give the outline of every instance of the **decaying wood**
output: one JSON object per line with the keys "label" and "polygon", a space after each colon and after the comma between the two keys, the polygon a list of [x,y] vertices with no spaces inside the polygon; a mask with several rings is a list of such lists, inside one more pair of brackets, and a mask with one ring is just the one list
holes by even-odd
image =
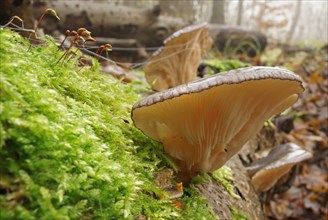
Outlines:
{"label": "decaying wood", "polygon": [[214,179],[208,183],[203,183],[195,186],[200,195],[207,199],[209,205],[213,210],[216,215],[221,219],[229,220],[232,219],[232,209],[237,210],[241,212],[249,219],[255,219],[257,220],[264,219],[264,215],[262,211],[258,196],[257,195],[250,183],[250,180],[245,169],[237,155],[230,159],[226,165],[231,168],[234,176],[233,184],[235,188],[235,193],[241,197],[239,198],[235,198],[229,194],[225,188],[221,184],[217,183]]}

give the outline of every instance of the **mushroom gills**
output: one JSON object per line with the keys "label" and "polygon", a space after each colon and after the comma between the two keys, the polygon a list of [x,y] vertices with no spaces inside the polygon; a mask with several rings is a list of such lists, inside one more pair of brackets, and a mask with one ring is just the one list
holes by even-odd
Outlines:
{"label": "mushroom gills", "polygon": [[[294,81],[284,81],[280,80],[264,79],[265,80],[248,81],[237,84],[229,85],[223,85],[201,93],[197,93],[192,96],[187,94],[181,96],[179,102],[174,102],[174,98],[165,102],[156,103],[147,114],[153,115],[153,120],[149,121],[157,132],[154,137],[163,143],[165,152],[177,161],[185,161],[185,165],[186,171],[191,173],[200,172],[212,171],[219,168],[233,155],[238,151],[243,144],[255,134],[272,115],[279,113],[295,102],[299,96],[293,93],[299,92],[289,85]],[[202,100],[212,100],[204,104]],[[155,114],[160,115],[160,118],[156,118]]]}
{"label": "mushroom gills", "polygon": [[243,68],[223,73],[175,87],[165,91],[156,93],[135,104],[132,111],[132,118],[136,126],[153,139],[163,143],[164,150],[177,164],[180,168],[179,176],[190,178],[198,173],[203,172],[213,171],[221,167],[228,160],[241,149],[243,145],[259,131],[265,122],[272,116],[281,112],[293,104],[297,99],[299,94],[303,92],[302,83],[300,77],[285,69],[264,67]]}

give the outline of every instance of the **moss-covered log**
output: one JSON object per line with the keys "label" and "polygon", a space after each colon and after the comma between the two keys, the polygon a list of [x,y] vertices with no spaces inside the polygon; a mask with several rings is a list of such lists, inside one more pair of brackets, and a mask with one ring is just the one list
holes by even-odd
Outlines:
{"label": "moss-covered log", "polygon": [[135,219],[144,215],[152,219],[230,219],[239,218],[260,219],[261,212],[256,194],[252,191],[246,173],[237,158],[228,163],[231,173],[225,168],[210,175],[212,180],[206,183],[206,175],[194,179],[195,183],[185,188],[185,194],[179,201],[183,207],[177,206],[168,199],[165,192],[154,183],[154,172],[172,165],[163,153],[161,145],[149,139],[133,126],[130,116],[131,107],[140,97],[136,94],[140,89],[140,84],[136,86],[123,84],[112,77],[99,72],[97,62],[91,67],[80,68],[76,66],[75,60],[56,63],[62,53],[51,38],[43,39],[46,45],[33,47],[28,51],[29,43],[17,34],[7,30],[0,30],[0,57],[1,61],[0,76],[1,111],[0,172],[0,211],[2,219]]}

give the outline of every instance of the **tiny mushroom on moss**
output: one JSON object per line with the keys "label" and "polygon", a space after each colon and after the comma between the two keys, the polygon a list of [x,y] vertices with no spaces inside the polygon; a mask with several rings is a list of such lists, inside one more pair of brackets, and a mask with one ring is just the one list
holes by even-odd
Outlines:
{"label": "tiny mushroom on moss", "polygon": [[251,177],[251,182],[255,189],[260,192],[266,191],[270,189],[278,180],[290,171],[293,166],[300,162],[308,159],[312,157],[312,153],[305,150],[299,146],[293,143],[287,143],[273,148],[267,156],[257,160],[248,167],[247,166],[247,170]]}
{"label": "tiny mushroom on moss", "polygon": [[213,75],[212,77],[191,82],[152,95],[140,101],[133,106],[131,116],[136,127],[153,139],[163,143],[164,150],[180,168],[178,176],[181,181],[188,182],[196,173],[217,170],[230,158],[239,151],[244,144],[260,130],[266,120],[272,116],[281,112],[293,104],[304,90],[300,77],[286,69],[267,67],[247,67]]}
{"label": "tiny mushroom on moss", "polygon": [[209,36],[207,22],[195,25],[189,26],[174,33],[164,41],[164,46],[156,50],[144,68],[145,76],[147,81],[151,86],[153,90],[160,91],[197,79],[197,69],[201,61],[201,60],[211,47],[213,42],[212,38]]}

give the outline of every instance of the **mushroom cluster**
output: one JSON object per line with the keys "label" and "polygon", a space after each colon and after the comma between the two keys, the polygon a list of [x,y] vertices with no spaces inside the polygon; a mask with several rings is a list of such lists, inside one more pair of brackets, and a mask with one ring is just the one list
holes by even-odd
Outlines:
{"label": "mushroom cluster", "polygon": [[164,41],[164,45],[156,51],[154,53],[144,68],[145,76],[147,81],[151,86],[153,90],[162,91],[188,82],[197,79],[197,70],[202,58],[212,46],[213,41],[208,32],[208,27],[207,22],[195,25],[189,26],[174,33]]}
{"label": "mushroom cluster", "polygon": [[196,174],[215,170],[221,167],[229,159],[240,150],[242,146],[260,130],[266,120],[284,110],[293,104],[304,90],[300,77],[289,71],[281,68],[265,67],[248,67],[217,74],[211,77],[184,84],[152,95],[140,101],[133,106],[131,116],[136,127],[143,131],[146,135],[157,141],[163,143],[164,150],[180,168],[178,176],[181,180],[186,182]]}

